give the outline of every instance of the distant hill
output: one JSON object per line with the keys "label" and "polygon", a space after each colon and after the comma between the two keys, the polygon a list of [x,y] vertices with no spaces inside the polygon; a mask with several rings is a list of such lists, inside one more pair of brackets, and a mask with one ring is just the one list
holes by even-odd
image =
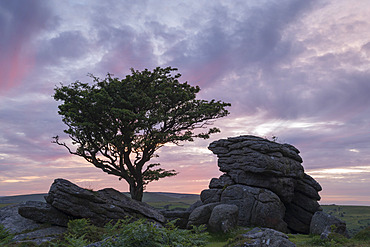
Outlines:
{"label": "distant hill", "polygon": [[148,203],[153,202],[164,202],[162,201],[171,202],[177,201],[188,202],[200,200],[200,196],[196,194],[184,194],[178,193],[158,192],[144,192],[143,201]]}
{"label": "distant hill", "polygon": [[0,204],[12,204],[19,203],[27,201],[45,201],[44,196],[48,195],[46,194],[48,193],[43,193],[39,194],[32,194],[24,195],[10,196],[0,197]]}

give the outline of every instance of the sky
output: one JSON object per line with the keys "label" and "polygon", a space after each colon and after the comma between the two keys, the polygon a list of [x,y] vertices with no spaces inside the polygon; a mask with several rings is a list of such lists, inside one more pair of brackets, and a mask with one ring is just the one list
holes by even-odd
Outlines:
{"label": "sky", "polygon": [[130,73],[130,67],[139,70],[170,66],[178,68],[182,75],[180,81],[200,86],[199,99],[215,99],[231,103],[230,115],[214,122],[214,126],[221,129],[221,133],[215,134],[209,139],[185,143],[181,146],[167,145],[158,150],[158,160],[164,168],[178,170],[177,176],[160,180],[147,185],[147,191],[198,193],[208,188],[210,179],[222,175],[217,166],[217,157],[206,148],[214,140],[242,135],[254,135],[270,139],[276,135],[278,142],[291,144],[300,150],[305,171],[320,183],[324,190],[320,192],[322,204],[370,205],[370,18],[370,1],[324,0],[252,0],[214,1],[202,0],[123,1],[75,0],[64,1],[50,0],[13,0],[0,2],[0,196],[5,196],[47,192],[54,179],[65,178],[83,187],[96,190],[111,187],[124,192],[129,189],[125,182],[94,167],[83,159],[69,154],[66,149],[51,142],[54,135],[63,136],[64,125],[58,113],[58,102],[53,99],[54,89],[62,83],[67,85],[77,80],[90,83],[89,72],[103,79],[108,72],[121,79]]}

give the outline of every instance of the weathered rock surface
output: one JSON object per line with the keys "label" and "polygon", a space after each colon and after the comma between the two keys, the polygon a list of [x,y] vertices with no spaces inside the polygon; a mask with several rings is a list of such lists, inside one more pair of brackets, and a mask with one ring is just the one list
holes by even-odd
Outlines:
{"label": "weathered rock surface", "polygon": [[44,202],[36,201],[28,201],[19,205],[18,213],[25,218],[33,220],[39,223],[49,223],[55,225],[67,227],[68,221],[73,218],[69,216],[58,210],[52,206]]}
{"label": "weathered rock surface", "polygon": [[213,209],[208,222],[208,226],[210,231],[215,232],[225,232],[223,233],[229,232],[237,226],[238,220],[238,214],[239,208],[235,205],[223,204],[219,204],[221,205],[218,205]]}
{"label": "weathered rock surface", "polygon": [[299,177],[303,176],[304,170],[301,165],[302,159],[299,155],[299,151],[291,145],[272,142],[262,138],[253,136],[241,136],[232,138],[218,140],[209,145],[209,149],[217,155],[219,159],[218,165],[223,172],[229,172],[233,170],[241,170],[247,172],[257,173],[272,174],[279,176],[292,177]]}
{"label": "weathered rock surface", "polygon": [[200,200],[197,201],[190,206],[187,210],[187,211],[191,213],[194,209],[203,205],[202,201]]}
{"label": "weathered rock surface", "polygon": [[192,225],[197,225],[195,226],[206,224],[208,224],[209,219],[214,208],[215,207],[221,203],[211,203],[209,204],[203,205],[194,209],[191,213],[189,217],[187,227],[190,228],[191,228]]}
{"label": "weathered rock surface", "polygon": [[236,184],[235,183],[229,175],[224,174],[217,178],[212,178],[210,182],[209,187],[211,189],[223,189],[230,185]]}
{"label": "weathered rock surface", "polygon": [[214,141],[209,145],[209,149],[217,155],[219,170],[225,173],[218,178],[214,178],[210,181],[209,188],[201,192],[201,200],[204,205],[217,203],[237,205],[239,209],[238,224],[242,226],[256,225],[275,229],[284,232],[309,233],[311,220],[315,212],[322,210],[317,201],[321,199],[318,193],[322,187],[311,177],[305,173],[302,164],[302,159],[299,155],[299,150],[288,144],[281,144],[258,137],[248,135]]}
{"label": "weathered rock surface", "polygon": [[0,223],[11,233],[15,235],[12,241],[19,242],[32,242],[39,245],[44,242],[54,239],[66,231],[66,228],[62,227],[45,225],[43,224],[37,223],[32,220],[22,217],[18,212],[20,204],[8,206],[0,209]]}
{"label": "weathered rock surface", "polygon": [[342,235],[348,238],[349,236],[348,232],[346,228],[346,223],[343,221],[337,218],[322,211],[319,211],[314,214],[310,226],[310,234],[319,235],[321,235],[322,238],[326,239],[331,232],[334,232]]}
{"label": "weathered rock surface", "polygon": [[172,221],[176,220],[175,225],[176,226],[180,228],[185,229],[187,226],[188,220],[190,213],[190,211],[179,211],[163,210],[165,211],[161,211],[161,212],[168,221]]}
{"label": "weathered rock surface", "polygon": [[33,231],[21,234],[16,235],[13,239],[13,241],[18,242],[32,242],[38,245],[39,245],[45,242],[50,241],[56,238],[66,232],[66,228],[58,226],[50,226],[50,227],[38,229]]}
{"label": "weathered rock surface", "polygon": [[[64,179],[56,179],[52,185],[48,194],[45,198],[47,203],[41,202],[35,202],[29,201],[18,206],[13,210],[17,211],[17,215],[10,223],[8,219],[1,220],[5,227],[11,229],[15,227],[8,226],[19,220],[21,224],[27,226],[18,231],[23,231],[35,225],[35,228],[41,225],[34,223],[47,223],[60,226],[67,226],[69,219],[88,218],[92,224],[102,226],[112,220],[118,220],[126,217],[143,218],[159,223],[165,223],[165,217],[158,211],[147,204],[133,200],[121,193],[113,189],[104,189],[95,192],[81,188],[74,184]],[[1,219],[4,218],[5,211],[11,209],[1,209],[4,211],[1,215]]]}
{"label": "weathered rock surface", "polygon": [[203,204],[207,204],[216,202],[220,202],[222,191],[221,189],[207,189],[202,191],[200,197]]}
{"label": "weathered rock surface", "polygon": [[15,233],[13,234],[20,233],[26,231],[31,231],[34,229],[40,228],[42,225],[33,221],[29,219],[27,219],[18,214],[19,203],[15,205],[13,205],[5,207],[0,209],[0,224],[1,224],[11,233]]}
{"label": "weathered rock surface", "polygon": [[64,179],[56,179],[52,185],[48,194],[45,199],[48,204],[72,218],[88,218],[94,225],[103,225],[112,220],[116,220],[131,216],[135,218],[142,217],[161,223],[165,221],[164,217],[160,212],[148,205],[148,204],[136,201],[111,188],[97,191],[92,191],[81,188],[74,184]]}
{"label": "weathered rock surface", "polygon": [[283,220],[285,209],[284,204],[280,201],[278,196],[270,191],[265,189],[257,188],[244,185],[230,185],[222,193],[220,202],[226,204],[233,204],[239,207],[238,225],[247,226],[254,225],[272,228],[285,232],[287,231],[287,224]]}
{"label": "weathered rock surface", "polygon": [[266,228],[259,228],[257,227],[246,233],[241,235],[235,242],[225,246],[232,247],[295,247],[296,245],[289,240],[287,235],[275,230]]}

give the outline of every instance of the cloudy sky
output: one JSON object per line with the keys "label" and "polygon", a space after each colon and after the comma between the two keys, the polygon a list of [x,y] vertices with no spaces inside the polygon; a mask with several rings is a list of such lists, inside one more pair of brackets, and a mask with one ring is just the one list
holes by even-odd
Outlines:
{"label": "cloudy sky", "polygon": [[321,203],[370,205],[370,1],[329,0],[311,1],[302,0],[224,1],[193,0],[189,1],[167,0],[120,1],[78,0],[63,1],[51,0],[14,0],[0,2],[0,196],[47,192],[53,179],[61,177],[85,187],[96,189],[111,187],[127,192],[127,185],[115,177],[104,173],[78,157],[73,157],[62,147],[51,143],[52,136],[61,135],[65,127],[57,111],[58,103],[52,97],[55,86],[60,83],[69,84],[77,80],[91,82],[87,74],[91,73],[102,78],[109,72],[123,79],[132,67],[139,70],[167,66],[178,67],[182,80],[201,87],[199,98],[220,100],[231,103],[230,115],[214,123],[222,132],[213,136],[210,140],[201,140],[181,146],[166,146],[159,150],[159,160],[165,168],[180,171],[178,176],[154,182],[148,186],[148,191],[195,193],[207,188],[210,178],[219,176],[216,157],[206,148],[211,141],[227,137],[250,134],[268,138],[276,135],[279,142],[292,144],[300,150],[305,171],[322,184]]}

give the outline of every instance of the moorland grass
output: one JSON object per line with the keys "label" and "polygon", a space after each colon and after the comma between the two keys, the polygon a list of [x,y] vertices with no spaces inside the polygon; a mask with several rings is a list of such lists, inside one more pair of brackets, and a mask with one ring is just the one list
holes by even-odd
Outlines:
{"label": "moorland grass", "polygon": [[322,205],[323,210],[327,213],[332,215],[346,222],[347,229],[351,237],[355,235],[358,232],[364,229],[369,226],[370,226],[370,207],[368,206],[351,206],[329,205]]}
{"label": "moorland grass", "polygon": [[370,226],[366,228],[357,233],[353,238],[353,239],[361,241],[368,241],[370,244]]}
{"label": "moorland grass", "polygon": [[2,203],[4,204],[0,204],[0,208],[2,208],[8,206],[13,205],[13,203]]}
{"label": "moorland grass", "polygon": [[173,201],[175,202],[151,202],[147,204],[149,204],[153,207],[159,210],[164,210],[162,209],[169,210],[175,210],[179,209],[182,210],[186,210],[192,204],[186,204],[188,203]]}

